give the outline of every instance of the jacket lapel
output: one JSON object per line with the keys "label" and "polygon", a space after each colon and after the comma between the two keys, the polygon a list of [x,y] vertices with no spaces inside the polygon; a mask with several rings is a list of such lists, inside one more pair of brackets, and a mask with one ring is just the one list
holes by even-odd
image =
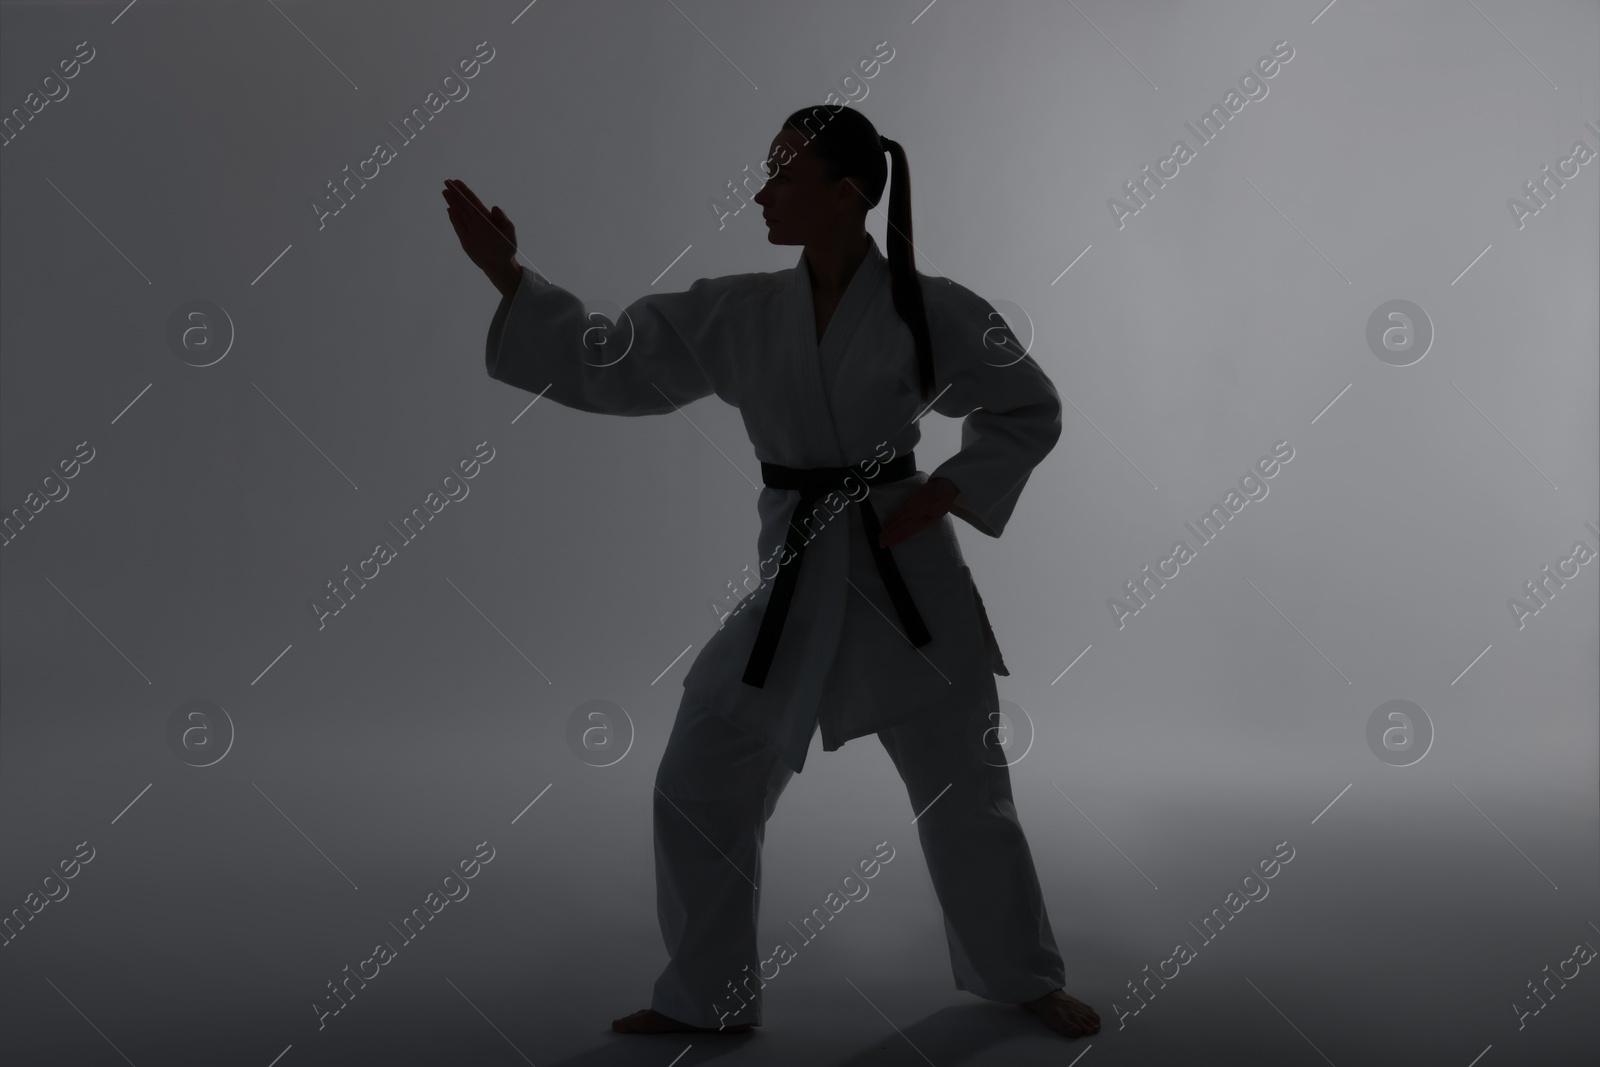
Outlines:
{"label": "jacket lapel", "polygon": [[803,253],[793,270],[790,287],[791,347],[795,408],[801,422],[796,438],[805,442],[804,453],[824,458],[806,465],[842,467],[853,460],[844,456],[827,396],[825,367],[842,359],[852,337],[868,310],[883,296],[889,274],[887,262],[869,234],[869,250],[850,281],[829,322],[819,346],[816,336],[814,303],[811,284]]}

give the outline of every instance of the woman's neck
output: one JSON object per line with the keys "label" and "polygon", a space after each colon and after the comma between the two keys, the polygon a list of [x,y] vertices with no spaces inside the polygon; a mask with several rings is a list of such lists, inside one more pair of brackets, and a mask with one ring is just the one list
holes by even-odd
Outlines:
{"label": "woman's neck", "polygon": [[804,253],[813,294],[824,299],[836,299],[842,295],[854,274],[866,257],[871,246],[871,238],[864,229],[856,233],[809,243],[805,247]]}

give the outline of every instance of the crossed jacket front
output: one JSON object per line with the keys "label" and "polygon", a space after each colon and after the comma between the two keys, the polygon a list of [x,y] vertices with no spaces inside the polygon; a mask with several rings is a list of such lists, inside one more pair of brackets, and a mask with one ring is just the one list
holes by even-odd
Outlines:
{"label": "crossed jacket front", "polygon": [[[742,680],[774,583],[767,581],[707,641],[683,680],[686,697],[761,738],[798,774],[819,723],[825,751],[921,715],[955,722],[999,710],[994,673],[1008,674],[955,535],[953,515],[992,538],[1001,536],[1032,470],[1052,450],[1061,432],[1061,403],[1056,388],[986,300],[956,282],[917,274],[928,317],[935,381],[931,406],[920,398],[914,337],[892,304],[889,263],[869,235],[870,246],[817,343],[809,272],[803,259],[788,270],[698,279],[684,292],[649,294],[629,305],[615,324],[588,316],[580,298],[525,267],[517,290],[501,299],[488,331],[485,360],[490,377],[581,411],[632,416],[666,413],[713,394],[739,409],[758,460],[793,468],[845,467],[888,454],[909,454],[920,439],[920,417],[927,409],[962,421],[960,450],[931,472],[872,486],[862,500],[811,526],[795,593],[765,684],[758,689]],[[893,547],[891,554],[933,640],[918,648],[904,635],[854,509],[871,506],[882,524],[914,489],[934,477],[946,477],[961,490],[949,515]],[[775,561],[800,492],[764,487],[759,492],[757,559]],[[627,353],[607,366],[589,361],[594,350]]]}

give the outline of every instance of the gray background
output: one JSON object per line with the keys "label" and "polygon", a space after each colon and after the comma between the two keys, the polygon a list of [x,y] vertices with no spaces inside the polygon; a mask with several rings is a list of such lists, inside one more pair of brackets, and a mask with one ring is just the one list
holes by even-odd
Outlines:
{"label": "gray background", "polygon": [[[1,554],[0,799],[7,914],[85,839],[97,855],[0,955],[0,1031],[15,1063],[637,1063],[698,1062],[911,1063],[1153,1062],[1555,1064],[1593,1056],[1599,979],[1587,968],[1519,1031],[1513,1003],[1581,941],[1597,946],[1597,573],[1591,564],[1520,630],[1505,603],[1597,522],[1597,159],[1519,231],[1505,202],[1600,123],[1596,4],[1539,2],[911,3],[154,3],[0,5],[0,109],[8,113],[84,39],[98,54],[0,155],[4,192],[1,509],[8,513],[85,439],[97,455]],[[755,551],[757,466],[736,411],[711,397],[671,416],[625,419],[576,413],[488,379],[482,344],[498,295],[461,252],[437,189],[457,176],[516,221],[526,262],[588,301],[616,305],[705,276],[793,267],[801,250],[767,245],[755,208],[718,223],[707,203],[763,156],[784,115],[821,99],[884,39],[896,50],[856,106],[910,155],[919,270],[960,280],[1006,311],[1066,400],[1060,444],[1034,474],[1002,542],[957,525],[1013,674],[998,683],[1036,732],[1011,776],[1074,993],[1099,1009],[1103,1031],[1068,1045],[1019,1012],[956,991],[904,789],[874,738],[810,757],[768,825],[760,940],[775,941],[880,840],[898,850],[871,890],[767,987],[766,1025],[752,1041],[618,1038],[606,1023],[643,1005],[665,957],[655,919],[649,797],[686,670],[716,624],[709,606]],[[1282,439],[1296,450],[1270,487],[1121,631],[1105,603]],[[497,455],[418,540],[319,632],[306,603],[486,439]],[[1120,231],[1105,204],[1282,39],[1296,52],[1253,102]],[[320,1032],[310,1005],[482,840],[497,850],[471,889]],[[320,232],[309,204],[483,40],[496,57]],[[623,706],[638,734],[615,766],[588,767],[565,742],[573,709],[596,698]],[[237,335],[225,360],[197,369],[167,346],[168,316],[194,298],[224,307]],[[237,736],[215,766],[186,766],[165,740],[173,709],[199,698],[225,707]],[[1436,333],[1424,360],[1395,368],[1367,348],[1367,317],[1392,298],[1420,304]],[[1396,698],[1421,706],[1437,735],[1425,759],[1395,768],[1367,747],[1368,717]],[[1190,929],[1280,840],[1297,855],[1214,944]],[[1119,1031],[1128,984],[1187,938],[1198,957]],[[960,445],[957,422],[926,419],[918,466],[928,471]]]}

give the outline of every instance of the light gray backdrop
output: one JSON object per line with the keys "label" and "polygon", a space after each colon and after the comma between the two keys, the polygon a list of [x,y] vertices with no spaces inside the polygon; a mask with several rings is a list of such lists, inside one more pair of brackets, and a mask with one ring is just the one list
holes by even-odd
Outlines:
{"label": "light gray backdrop", "polygon": [[[111,3],[3,5],[1,509],[7,517],[0,632],[3,1054],[16,1063],[640,1063],[835,1063],[1082,1063],[1558,1064],[1595,1054],[1597,922],[1597,215],[1600,11],[1583,2],[833,2]],[[910,155],[919,270],[960,280],[1003,310],[1065,399],[1061,442],[1033,475],[1003,541],[957,525],[1013,674],[1001,679],[1014,785],[1074,994],[1098,1008],[1105,1028],[1069,1046],[1021,1013],[956,992],[906,793],[874,738],[812,756],[769,824],[760,931],[775,943],[882,840],[896,858],[767,988],[767,1024],[753,1041],[616,1038],[606,1022],[644,1005],[665,956],[654,919],[651,784],[690,662],[716,626],[712,605],[754,557],[756,463],[736,411],[712,397],[670,416],[631,419],[579,414],[488,379],[482,346],[498,294],[460,251],[438,189],[458,176],[516,221],[526,262],[604,311],[709,276],[794,266],[729,187],[753,175],[784,115],[832,92],[849,98]],[[1294,454],[1209,544],[1187,530],[1282,441]],[[493,457],[412,544],[391,529],[483,442]],[[382,539],[398,557],[320,628],[309,602]],[[483,842],[490,859],[411,944],[393,927]],[[402,947],[346,1008],[318,1022],[317,1002],[384,939]],[[1109,604],[1182,538],[1195,555],[1131,616]],[[312,205],[380,142],[395,153],[334,215]],[[1141,203],[1124,189],[1183,139],[1194,154]],[[927,471],[959,447],[958,423],[929,418],[918,459]],[[1252,904],[1227,895],[1278,845],[1293,854]],[[393,127],[432,92],[456,94],[409,143]],[[1189,130],[1216,104],[1229,120],[1208,144]],[[1228,898],[1237,914],[1209,941],[1196,927]],[[1244,77],[1275,49],[1292,56],[1259,81]]]}

